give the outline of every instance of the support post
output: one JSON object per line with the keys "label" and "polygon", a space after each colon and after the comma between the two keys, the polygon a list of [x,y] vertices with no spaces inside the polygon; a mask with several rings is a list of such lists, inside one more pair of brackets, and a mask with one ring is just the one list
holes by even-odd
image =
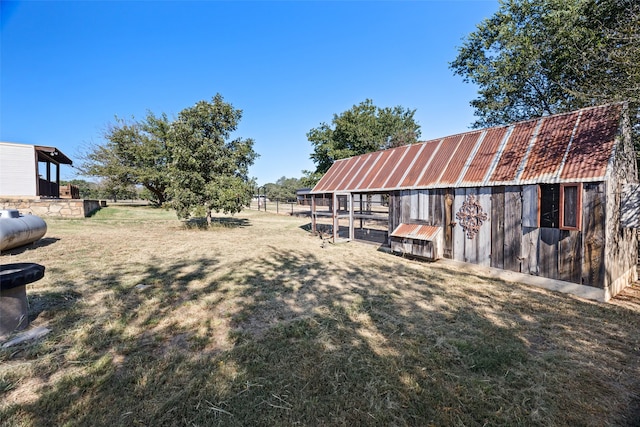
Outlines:
{"label": "support post", "polygon": [[316,217],[316,200],[315,195],[311,195],[311,220],[312,234],[315,235],[317,234]]}
{"label": "support post", "polygon": [[350,240],[354,240],[355,236],[354,229],[354,198],[353,193],[349,193],[347,197],[348,197],[349,211],[349,238]]}
{"label": "support post", "polygon": [[337,242],[339,227],[339,223],[338,212],[339,210],[338,197],[336,193],[333,193],[332,196],[332,211],[333,233],[333,243]]}

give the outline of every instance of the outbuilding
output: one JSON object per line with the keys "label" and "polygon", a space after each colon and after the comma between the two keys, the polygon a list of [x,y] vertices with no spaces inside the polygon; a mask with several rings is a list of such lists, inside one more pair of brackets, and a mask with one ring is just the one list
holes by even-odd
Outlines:
{"label": "outbuilding", "polygon": [[[337,160],[312,190],[312,226],[314,233],[327,221],[334,241],[376,235],[379,242],[397,252],[434,260],[444,258],[538,276],[584,286],[588,294],[606,301],[636,279],[637,245],[636,232],[638,213],[638,193],[638,175],[626,103],[614,103],[492,128],[477,130],[419,143]],[[315,198],[329,199],[333,202],[326,208],[313,204]],[[379,225],[366,231],[367,223]],[[371,200],[383,201],[373,207]]]}
{"label": "outbuilding", "polygon": [[78,187],[70,184],[61,185],[61,165],[72,166],[72,160],[55,147],[5,142],[0,142],[0,209],[15,209],[24,214],[33,214],[45,217],[84,217],[89,215],[100,208],[100,202],[96,200],[81,200]]}

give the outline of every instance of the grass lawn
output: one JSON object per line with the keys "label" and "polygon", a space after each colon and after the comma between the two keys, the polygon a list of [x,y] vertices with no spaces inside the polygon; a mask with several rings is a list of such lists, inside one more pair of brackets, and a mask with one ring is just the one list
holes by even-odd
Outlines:
{"label": "grass lawn", "polygon": [[372,245],[353,243],[326,245],[305,231],[308,219],[247,211],[233,217],[221,217],[209,231],[182,225],[171,211],[143,207],[113,206],[83,220],[49,220],[46,237],[27,249],[9,251],[0,257],[0,263],[35,262],[46,266],[45,278],[27,287],[32,327],[45,326],[52,331],[41,339],[0,350],[0,426],[167,426],[390,425],[441,426],[511,425],[632,426],[640,424],[640,305],[637,300],[620,298],[606,305],[522,285],[493,280],[387,254]]}

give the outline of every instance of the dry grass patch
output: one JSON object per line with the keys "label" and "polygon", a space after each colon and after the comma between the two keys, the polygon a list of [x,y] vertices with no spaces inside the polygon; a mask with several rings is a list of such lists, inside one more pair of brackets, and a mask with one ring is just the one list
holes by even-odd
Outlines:
{"label": "dry grass patch", "polygon": [[631,297],[608,304],[597,304],[564,295],[451,271],[382,253],[373,246],[354,243],[321,246],[322,241],[304,231],[308,220],[249,211],[233,218],[220,217],[213,229],[205,230],[178,222],[172,212],[142,207],[111,207],[83,221],[48,220],[48,236],[32,248],[2,255],[1,262],[39,262],[47,267],[45,278],[28,287],[33,326],[47,326],[53,331],[42,340],[0,350],[0,418],[7,426],[75,425],[635,425],[640,418],[640,374],[638,364],[640,341],[640,307]]}

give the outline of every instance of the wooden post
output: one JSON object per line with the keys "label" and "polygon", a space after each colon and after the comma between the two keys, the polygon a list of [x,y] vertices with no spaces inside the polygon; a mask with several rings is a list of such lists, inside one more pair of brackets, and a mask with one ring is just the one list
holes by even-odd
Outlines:
{"label": "wooden post", "polygon": [[316,217],[316,206],[315,195],[311,195],[311,218],[312,234],[315,235],[317,234]]}
{"label": "wooden post", "polygon": [[354,229],[354,200],[353,193],[349,193],[347,197],[348,202],[349,206],[349,238],[350,240],[354,240],[355,236]]}
{"label": "wooden post", "polygon": [[56,188],[57,194],[55,194],[56,198],[59,198],[60,196],[60,164],[56,164]]}
{"label": "wooden post", "polygon": [[333,193],[332,197],[333,197],[332,201],[333,201],[332,205],[333,239],[333,243],[337,242],[339,227],[339,223],[338,212],[339,210],[338,197],[336,193]]}

